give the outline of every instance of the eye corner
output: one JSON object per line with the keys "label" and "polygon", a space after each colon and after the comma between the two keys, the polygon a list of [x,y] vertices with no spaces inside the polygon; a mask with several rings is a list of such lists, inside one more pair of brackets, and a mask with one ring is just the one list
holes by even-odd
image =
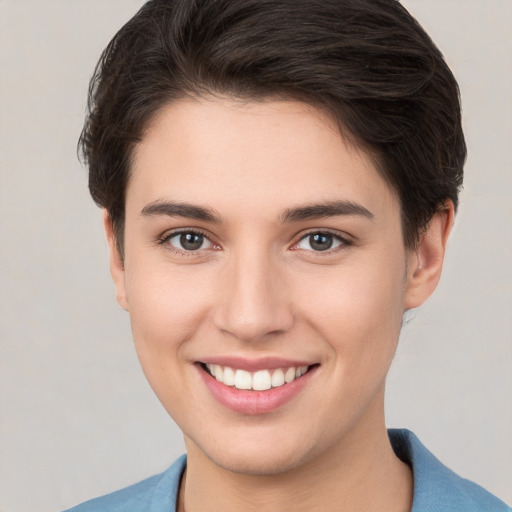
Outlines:
{"label": "eye corner", "polygon": [[202,255],[207,251],[213,250],[217,251],[221,249],[221,245],[213,241],[211,236],[196,228],[181,228],[167,231],[157,238],[156,243],[172,253],[181,256],[197,256]]}
{"label": "eye corner", "polygon": [[354,240],[347,235],[339,232],[328,229],[314,229],[301,234],[298,239],[290,248],[290,250],[297,251],[303,251],[306,253],[311,253],[316,255],[314,256],[331,255],[351,246],[355,244]]}

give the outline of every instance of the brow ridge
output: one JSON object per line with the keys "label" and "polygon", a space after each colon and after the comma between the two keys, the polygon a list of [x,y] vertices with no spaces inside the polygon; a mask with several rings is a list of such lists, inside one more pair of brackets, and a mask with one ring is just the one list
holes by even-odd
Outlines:
{"label": "brow ridge", "polygon": [[[357,215],[372,219],[374,218],[374,214],[362,205],[351,201],[341,200],[322,203],[307,204],[295,207],[285,210],[281,216],[281,223],[292,223],[307,220],[313,220],[336,216],[350,216]],[[143,207],[141,215],[146,217],[159,215],[163,215],[171,217],[181,217],[219,224],[222,222],[219,214],[213,209],[188,203],[165,200],[157,200]]]}
{"label": "brow ridge", "polygon": [[220,216],[212,209],[183,202],[179,202],[166,200],[157,200],[145,206],[141,211],[141,215],[147,217],[159,215],[163,215],[171,217],[182,217],[219,224],[221,221]]}
{"label": "brow ridge", "polygon": [[374,219],[374,214],[365,207],[355,202],[343,200],[331,201],[325,203],[311,204],[296,207],[288,209],[282,215],[281,220],[283,223],[290,222],[298,222],[306,220],[313,220],[336,216],[352,216],[356,215],[365,217],[369,219]]}

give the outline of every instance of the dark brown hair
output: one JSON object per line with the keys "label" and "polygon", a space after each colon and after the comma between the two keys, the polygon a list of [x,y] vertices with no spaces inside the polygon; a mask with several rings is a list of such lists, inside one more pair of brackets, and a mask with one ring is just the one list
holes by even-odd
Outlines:
{"label": "dark brown hair", "polygon": [[112,220],[118,245],[122,254],[125,210],[125,194],[130,172],[130,156],[149,123],[163,106],[187,95],[221,94],[252,100],[268,98],[298,99],[324,109],[338,121],[342,134],[374,156],[379,171],[398,195],[401,204],[403,237],[406,247],[415,247],[422,229],[448,198],[456,205],[462,180],[466,149],[462,128],[458,86],[441,53],[412,16],[395,0],[151,0],[121,29],[103,52],[90,84],[88,114],[79,143],[83,158],[89,168],[89,188],[95,203],[107,209]]}

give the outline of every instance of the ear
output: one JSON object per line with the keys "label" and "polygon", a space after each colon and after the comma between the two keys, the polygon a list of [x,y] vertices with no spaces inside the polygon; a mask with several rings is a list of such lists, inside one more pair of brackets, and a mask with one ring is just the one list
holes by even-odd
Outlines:
{"label": "ear", "polygon": [[106,209],[103,212],[103,219],[104,227],[109,247],[110,259],[110,269],[116,290],[116,295],[117,301],[122,308],[128,311],[128,303],[126,294],[124,261],[119,251],[116,240],[111,218]]}
{"label": "ear", "polygon": [[415,308],[423,304],[436,288],[440,278],[448,239],[454,220],[454,207],[451,200],[447,200],[440,210],[433,216],[421,238],[417,247],[409,252],[408,259],[407,279],[405,295],[405,309]]}

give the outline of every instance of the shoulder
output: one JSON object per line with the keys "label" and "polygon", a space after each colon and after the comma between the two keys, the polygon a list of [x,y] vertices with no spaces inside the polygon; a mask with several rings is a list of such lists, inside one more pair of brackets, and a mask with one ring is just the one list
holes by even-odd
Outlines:
{"label": "shoulder", "polygon": [[162,473],[151,477],[133,485],[107,495],[93,499],[67,510],[66,512],[151,512],[174,512],[181,477],[186,465],[186,455],[178,458],[169,469]]}
{"label": "shoulder", "polygon": [[404,429],[389,429],[390,440],[396,455],[412,467],[414,482],[414,491],[412,512],[465,512],[511,512],[511,508],[496,497],[478,485],[466,479],[462,478],[445,466],[426,448],[412,432]]}

